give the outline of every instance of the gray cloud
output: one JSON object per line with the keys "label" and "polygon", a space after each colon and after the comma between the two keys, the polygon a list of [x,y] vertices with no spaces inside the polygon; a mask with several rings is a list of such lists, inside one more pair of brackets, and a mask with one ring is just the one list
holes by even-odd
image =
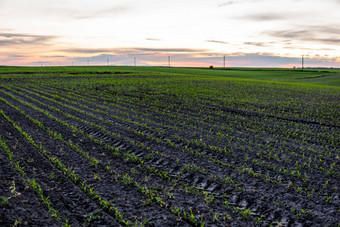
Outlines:
{"label": "gray cloud", "polygon": [[145,38],[145,40],[152,41],[161,41],[161,39],[155,38]]}
{"label": "gray cloud", "polygon": [[[232,54],[226,55],[226,60],[228,63],[228,65],[239,67],[278,67],[282,65],[292,64],[296,63],[296,64],[300,62],[300,58],[291,58],[285,57],[275,56],[271,54],[255,53],[230,53]],[[212,63],[214,62],[220,64],[222,63],[222,59],[221,57],[217,57],[205,58],[203,56],[202,60],[210,61]]]}
{"label": "gray cloud", "polygon": [[8,55],[8,57],[13,58],[22,58],[29,57],[25,55],[11,54],[13,55]]}
{"label": "gray cloud", "polygon": [[40,57],[47,58],[64,58],[67,56],[60,55],[56,55],[54,56],[42,56]]}
{"label": "gray cloud", "polygon": [[59,49],[58,51],[62,52],[71,53],[82,53],[86,54],[97,53],[106,53],[114,51],[112,49],[102,48],[69,48],[67,49]]}
{"label": "gray cloud", "polygon": [[108,60],[109,65],[134,65],[134,57],[136,57],[137,65],[149,65],[150,62],[157,63],[162,66],[165,61],[167,66],[167,60],[168,60],[167,56],[147,55],[149,54],[143,55],[137,55],[129,54],[125,55],[115,54],[101,54],[99,55],[95,55],[87,57],[77,57],[70,59],[75,62],[73,63],[76,65],[87,65],[87,61],[91,65],[106,65]]}
{"label": "gray cloud", "polygon": [[[106,65],[108,60],[110,65],[134,65],[134,57],[136,57],[138,66],[156,65],[163,66],[167,66],[168,62],[167,55],[161,55],[157,54],[137,55],[105,54],[95,54],[85,57],[81,56],[77,57],[54,60],[51,59],[38,61],[29,63],[29,65],[88,65]],[[227,66],[240,67],[274,67],[291,66],[295,65],[298,66],[302,63],[300,57],[294,57],[278,56],[274,53],[263,53],[259,52],[253,53],[233,52],[226,55]],[[223,53],[217,53],[202,52],[192,53],[184,53],[180,52],[171,54],[171,60],[172,66],[197,66],[207,66],[212,65],[219,67],[223,65]],[[305,55],[305,61],[306,67],[310,66],[331,67],[339,67],[339,58],[330,58],[326,56],[317,56],[319,55],[311,56]]]}
{"label": "gray cloud", "polygon": [[14,33],[0,33],[0,45],[2,46],[21,45],[42,45],[46,44],[54,39],[58,38],[55,36],[34,35],[30,34]]}
{"label": "gray cloud", "polygon": [[272,46],[270,44],[262,42],[245,42],[242,44],[256,46],[261,47],[265,47]]}
{"label": "gray cloud", "polygon": [[107,59],[111,59],[116,58],[114,59],[121,58],[121,56],[120,55],[106,54],[99,54],[101,55],[96,55],[88,57],[76,57],[71,59],[77,61],[83,62],[82,61],[84,62],[88,60],[90,60],[92,62],[105,62],[106,64]]}
{"label": "gray cloud", "polygon": [[183,48],[107,48],[109,49],[101,48],[92,49],[86,48],[73,48],[69,49],[64,49],[58,50],[62,52],[75,53],[94,53],[92,54],[99,53],[110,53],[122,55],[125,54],[140,54],[147,55],[145,54],[164,53],[194,53],[208,51],[204,49]]}
{"label": "gray cloud", "polygon": [[33,62],[29,62],[32,64],[49,64],[52,62],[48,61],[37,61]]}
{"label": "gray cloud", "polygon": [[249,15],[238,17],[238,19],[241,19],[255,21],[261,22],[277,20],[281,20],[285,19],[290,18],[293,16],[291,15],[275,13],[260,13],[262,14],[257,14]]}
{"label": "gray cloud", "polygon": [[336,49],[328,48],[309,48],[294,46],[287,46],[283,48],[286,49],[297,49],[301,50],[314,51],[333,51]]}
{"label": "gray cloud", "polygon": [[227,1],[229,2],[222,3],[218,5],[218,7],[222,7],[232,5],[240,3],[236,1]]}
{"label": "gray cloud", "polygon": [[292,39],[296,38],[303,39],[307,37],[309,37],[314,34],[313,32],[309,30],[305,30],[301,29],[302,30],[286,30],[274,31],[270,31],[264,32],[264,33],[277,38],[283,38],[288,39],[286,38]]}
{"label": "gray cloud", "polygon": [[340,38],[326,38],[322,39],[315,39],[310,41],[315,41],[320,42],[326,44],[336,45],[340,45]]}
{"label": "gray cloud", "polygon": [[223,7],[237,4],[246,3],[255,3],[260,2],[265,0],[244,0],[240,1],[242,0],[233,1],[231,0],[220,4],[218,4],[218,7]]}
{"label": "gray cloud", "polygon": [[[235,52],[225,56],[229,66],[242,67],[281,67],[284,65],[294,65],[299,66],[301,61],[301,57],[292,57],[278,56],[273,53],[262,53],[258,52],[254,53],[247,53]],[[319,56],[306,56],[305,60],[306,66],[311,65],[323,66],[328,67],[338,67],[339,62],[335,59],[323,58]],[[209,57],[204,57],[200,58],[201,61],[205,61],[213,64],[222,65],[222,57],[211,57],[207,56]]]}
{"label": "gray cloud", "polygon": [[336,25],[332,25],[316,26],[308,26],[307,29],[317,31],[321,33],[324,33],[336,35],[340,35],[340,24],[334,24]]}
{"label": "gray cloud", "polygon": [[339,37],[340,33],[340,29],[336,28],[337,27],[327,26],[322,27],[320,26],[306,26],[308,27],[286,30],[281,30],[267,31],[263,34],[268,35],[276,38],[289,39],[310,42],[315,42],[324,44],[335,45],[339,45],[340,43],[340,39]]}
{"label": "gray cloud", "polygon": [[215,43],[224,44],[228,44],[228,42],[216,40],[207,40],[205,41]]}
{"label": "gray cloud", "polygon": [[138,51],[155,52],[178,52],[195,53],[205,51],[209,51],[205,49],[183,48],[132,48],[130,49]]}
{"label": "gray cloud", "polygon": [[[300,57],[294,57],[278,56],[273,53],[260,53],[262,52],[250,53],[234,52],[227,55],[226,54],[227,66],[244,67],[280,67],[290,65],[294,65],[299,66],[301,61]],[[137,65],[148,65],[151,63],[154,65],[167,66],[167,55],[127,55],[103,54],[99,55],[95,55],[88,57],[79,57],[71,59],[77,65],[87,65],[88,60],[90,65],[106,65],[109,58],[109,65],[134,65],[134,56],[136,56],[137,61]],[[172,64],[177,65],[186,66],[186,64],[194,63],[201,66],[210,66],[208,65],[222,66],[223,62],[223,54],[203,52],[198,53],[176,53],[171,56]],[[306,56],[306,66],[311,65],[330,67],[338,67],[337,59],[331,59],[320,56]]]}

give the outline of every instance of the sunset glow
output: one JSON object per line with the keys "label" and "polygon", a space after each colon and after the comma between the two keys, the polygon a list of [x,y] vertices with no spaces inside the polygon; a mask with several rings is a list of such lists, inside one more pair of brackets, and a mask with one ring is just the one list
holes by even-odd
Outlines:
{"label": "sunset glow", "polygon": [[302,54],[306,57],[306,67],[340,67],[340,0],[289,0],[285,1],[271,0],[212,0],[208,1],[192,0],[174,0],[170,1],[150,0],[133,1],[129,0],[84,0],[80,1],[52,0],[0,0],[0,65],[48,65],[134,65],[134,57],[137,65],[168,65],[168,56],[170,56],[172,66],[223,66],[223,55],[227,60],[226,66],[283,67],[300,66]]}

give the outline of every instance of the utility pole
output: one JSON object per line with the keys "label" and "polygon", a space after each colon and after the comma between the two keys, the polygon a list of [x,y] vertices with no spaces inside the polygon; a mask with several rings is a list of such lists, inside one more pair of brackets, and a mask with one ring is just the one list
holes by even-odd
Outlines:
{"label": "utility pole", "polygon": [[170,68],[170,56],[168,56],[168,65]]}
{"label": "utility pole", "polygon": [[87,66],[89,66],[89,60],[87,60]]}
{"label": "utility pole", "polygon": [[136,57],[134,55],[134,66],[136,66]]}
{"label": "utility pole", "polygon": [[302,69],[304,69],[304,55],[302,55]]}
{"label": "utility pole", "polygon": [[109,66],[109,59],[107,57],[107,66]]}
{"label": "utility pole", "polygon": [[226,58],[224,54],[223,61],[223,66],[225,69],[225,65],[226,61],[225,63]]}

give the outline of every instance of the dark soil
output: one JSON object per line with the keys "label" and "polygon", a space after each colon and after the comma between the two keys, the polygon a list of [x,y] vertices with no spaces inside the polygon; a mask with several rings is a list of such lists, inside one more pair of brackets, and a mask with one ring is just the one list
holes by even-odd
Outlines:
{"label": "dark soil", "polygon": [[[92,97],[96,102],[86,102],[66,93],[66,89],[53,87],[37,89],[18,86],[14,89],[0,88],[21,100],[49,112],[56,118],[83,131],[83,135],[62,124],[0,92],[0,96],[33,118],[39,120],[47,128],[61,134],[65,142],[70,141],[99,161],[98,165],[91,165],[88,160],[65,144],[55,139],[10,106],[0,100],[0,108],[51,155],[73,170],[104,199],[110,201],[131,223],[138,221],[151,226],[184,226],[195,225],[190,219],[191,214],[206,226],[252,226],[256,225],[271,226],[336,226],[339,222],[339,175],[330,176],[326,186],[319,182],[325,182],[325,173],[316,168],[300,169],[308,178],[308,182],[304,182],[302,178],[288,173],[283,173],[283,169],[290,172],[295,170],[294,165],[286,160],[305,162],[299,149],[304,144],[291,137],[287,137],[276,143],[272,142],[281,134],[268,135],[264,133],[259,139],[254,132],[236,128],[237,137],[228,145],[213,139],[206,141],[211,147],[187,141],[201,138],[211,132],[199,118],[210,115],[214,117],[215,124],[244,118],[256,122],[265,122],[266,126],[274,127],[277,123],[284,128],[291,127],[302,128],[307,127],[311,134],[306,143],[311,147],[322,150],[327,144],[323,142],[315,143],[310,142],[318,130],[327,130],[338,133],[338,126],[328,125],[319,125],[307,120],[268,118],[259,114],[245,114],[241,111],[222,108],[217,110],[208,108],[199,113],[179,109],[176,114],[185,116],[180,121],[187,121],[188,125],[168,126],[169,122],[176,121],[175,115],[162,114],[161,110],[152,112],[143,103],[129,102],[129,97],[117,103],[116,107],[109,106],[99,97]],[[31,145],[0,115],[0,134],[24,169],[27,178],[36,180],[42,188],[62,217],[67,218],[72,226],[90,225],[97,226],[101,225],[114,226],[119,225],[113,213],[105,211],[98,202],[85,193]],[[60,226],[64,220],[55,220],[41,201],[9,163],[5,154],[0,152],[0,173],[1,178],[0,195],[9,199],[9,204],[1,204],[0,224],[7,226],[18,224],[43,226],[52,225]],[[336,162],[334,173],[338,173],[339,161],[327,156],[306,153],[306,161],[310,157],[322,158],[322,162],[315,159],[319,166],[325,168]],[[164,201],[163,206],[151,199],[136,188],[135,182],[152,191]],[[268,158],[270,149],[277,150],[281,148],[290,151],[276,159]],[[227,147],[233,149],[230,154],[216,152],[212,146]],[[60,104],[49,101],[54,97],[47,92],[59,93],[60,97],[71,101],[57,100]],[[109,145],[118,148],[120,153],[126,155],[116,156],[104,145]],[[253,139],[257,147],[245,148],[243,141]],[[114,176],[132,176],[131,181],[135,183],[125,183]],[[143,164],[129,160],[128,155],[133,155],[144,160]],[[19,196],[14,197],[10,188],[14,181]],[[102,145],[92,141],[89,136],[102,141]],[[175,207],[188,213],[176,214]],[[161,171],[168,172],[168,178],[160,176]],[[106,172],[105,165],[111,168],[113,173]],[[257,152],[260,148],[267,152],[262,155]],[[261,160],[263,164],[257,164],[252,160]],[[50,106],[58,108],[59,112],[54,111]],[[264,177],[257,177],[252,173],[257,173]],[[315,192],[310,196],[312,186]],[[159,133],[154,128],[164,131]],[[165,141],[173,141],[172,145]],[[234,181],[226,181],[226,177]],[[149,128],[142,125],[147,124]]]}

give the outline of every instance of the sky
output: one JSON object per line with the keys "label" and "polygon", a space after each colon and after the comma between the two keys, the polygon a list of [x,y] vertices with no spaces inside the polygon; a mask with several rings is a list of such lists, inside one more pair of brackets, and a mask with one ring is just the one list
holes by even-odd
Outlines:
{"label": "sky", "polygon": [[340,0],[188,0],[45,0],[0,0],[0,65],[54,66],[63,65],[131,65],[152,66],[168,66],[170,60],[170,66],[195,66],[238,67],[301,67],[301,59],[304,54],[305,67],[340,67]]}

